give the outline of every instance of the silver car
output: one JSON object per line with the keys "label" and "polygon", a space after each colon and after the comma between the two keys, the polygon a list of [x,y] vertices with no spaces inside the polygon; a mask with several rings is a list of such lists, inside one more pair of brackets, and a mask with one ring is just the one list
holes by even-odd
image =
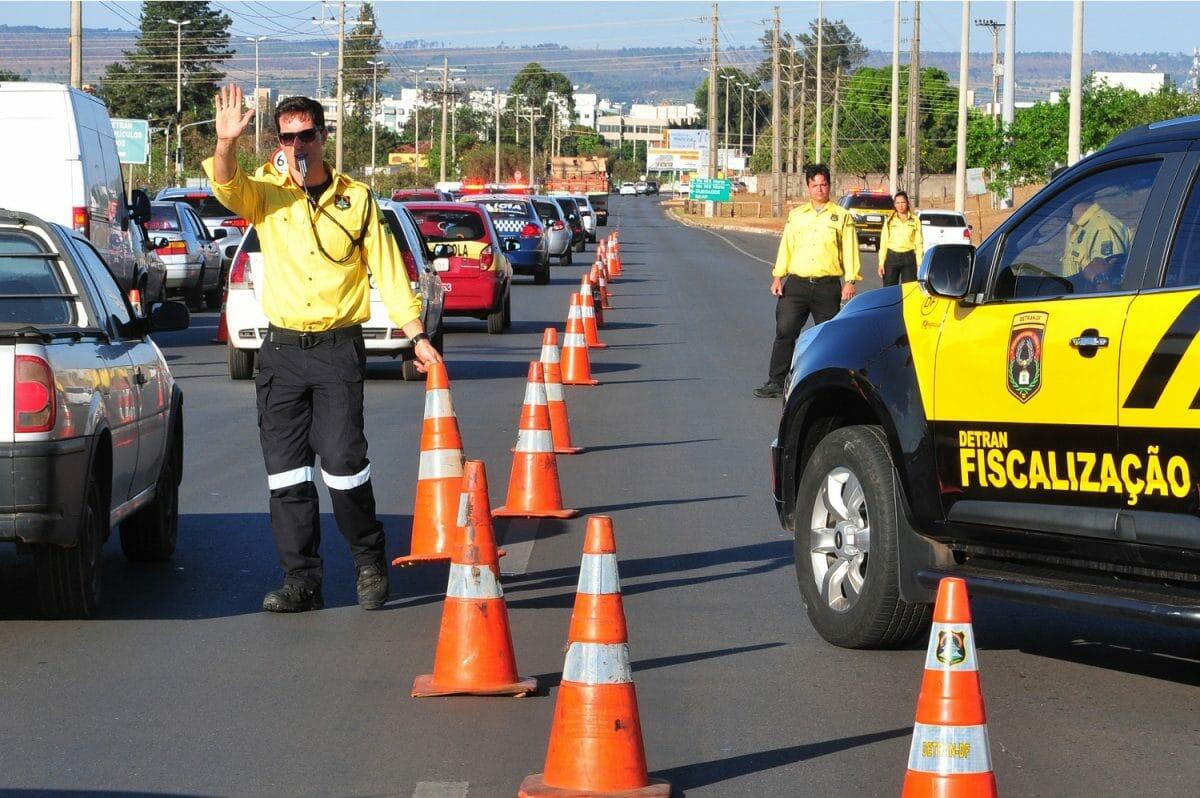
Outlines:
{"label": "silver car", "polygon": [[219,241],[223,259],[222,265],[226,273],[248,225],[247,221],[220,203],[208,188],[185,188],[169,187],[161,190],[156,197],[156,201],[182,202],[191,207],[199,216],[213,238]]}
{"label": "silver car", "polygon": [[220,307],[222,287],[221,253],[219,247],[196,212],[187,205],[179,202],[153,202],[151,206],[151,218],[146,224],[146,228],[160,246],[156,250],[166,267],[166,290],[181,292],[190,310],[201,310],[206,302],[213,310]]}
{"label": "silver car", "polygon": [[597,240],[596,235],[597,218],[594,209],[586,195],[577,194],[572,196],[578,206],[587,241],[594,244]]}
{"label": "silver car", "polygon": [[547,245],[550,256],[559,258],[560,265],[570,265],[572,261],[572,235],[565,216],[560,206],[551,196],[535,196],[531,198],[546,230]]}

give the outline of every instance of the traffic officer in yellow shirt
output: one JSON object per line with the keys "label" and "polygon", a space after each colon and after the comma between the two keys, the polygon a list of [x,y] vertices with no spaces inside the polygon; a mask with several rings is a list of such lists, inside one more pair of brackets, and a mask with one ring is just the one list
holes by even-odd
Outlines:
{"label": "traffic officer in yellow shirt", "polygon": [[388,597],[384,530],[377,519],[363,424],[363,386],[365,355],[361,324],[370,318],[370,274],[393,322],[412,340],[419,370],[442,360],[420,322],[421,300],[412,292],[400,251],[368,187],[336,171],[321,158],[327,136],[321,104],[307,97],[284,98],[275,108],[275,123],[288,166],[286,174],[247,177],[236,160],[237,140],[255,113],[243,110],[243,94],[237,86],[225,86],[216,97],[215,125],[217,140],[214,157],[203,163],[217,200],[256,226],[266,266],[262,305],[271,325],[260,352],[256,389],[260,438],[268,475],[272,526],[284,576],[284,586],[265,595],[263,609],[274,612],[299,612],[323,607],[318,497],[314,479],[315,456],[319,456],[322,479],[330,491],[335,520],[350,546],[357,568],[357,599],[365,609],[378,609]]}
{"label": "traffic officer in yellow shirt", "polygon": [[1071,221],[1068,225],[1063,262],[1063,275],[1072,283],[1077,293],[1105,292],[1119,287],[1126,255],[1132,235],[1128,227],[1119,219],[1096,203],[1086,199],[1073,205]]}
{"label": "traffic officer in yellow shirt", "polygon": [[910,212],[909,198],[906,192],[898,191],[893,198],[895,213],[884,221],[881,232],[878,253],[878,273],[885,287],[916,280],[918,266],[924,256],[923,237],[920,219]]}
{"label": "traffic officer in yellow shirt", "polygon": [[790,366],[796,340],[811,315],[815,324],[826,321],[836,315],[842,301],[847,301],[855,295],[855,283],[861,279],[856,231],[851,216],[843,209],[830,201],[830,171],[824,164],[806,165],[805,174],[810,201],[794,209],[787,220],[772,275],[771,293],[778,297],[776,312],[776,333],[769,364],[769,375],[766,383],[753,392],[759,398],[779,397],[782,393],[784,381]]}

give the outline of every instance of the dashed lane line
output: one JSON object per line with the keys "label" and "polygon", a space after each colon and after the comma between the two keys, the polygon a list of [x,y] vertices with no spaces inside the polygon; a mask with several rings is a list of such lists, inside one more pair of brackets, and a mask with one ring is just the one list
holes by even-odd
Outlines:
{"label": "dashed lane line", "polygon": [[467,798],[469,782],[417,782],[411,798]]}

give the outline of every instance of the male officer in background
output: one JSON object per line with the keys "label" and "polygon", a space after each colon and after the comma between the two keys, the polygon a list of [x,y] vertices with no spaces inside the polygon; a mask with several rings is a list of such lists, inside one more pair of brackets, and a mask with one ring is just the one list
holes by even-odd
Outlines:
{"label": "male officer in background", "polygon": [[1063,274],[1075,287],[1076,292],[1086,293],[1112,290],[1120,287],[1120,278],[1123,273],[1123,258],[1127,253],[1132,236],[1128,227],[1119,219],[1096,203],[1086,198],[1073,204],[1071,219],[1068,225],[1063,262]]}
{"label": "male officer in background", "polygon": [[421,301],[412,291],[399,250],[368,187],[337,172],[321,158],[327,134],[321,104],[302,96],[283,99],[275,109],[275,123],[288,166],[286,174],[249,177],[237,166],[237,141],[255,112],[243,110],[243,94],[237,86],[225,86],[216,96],[216,147],[214,157],[203,163],[217,200],[256,226],[266,266],[262,307],[271,324],[260,352],[256,385],[260,437],[267,468],[272,526],[284,574],[284,586],[265,595],[263,608],[273,612],[299,612],[323,607],[318,498],[313,480],[315,455],[320,455],[322,478],[329,490],[338,527],[348,541],[357,567],[357,599],[364,609],[378,609],[388,597],[384,531],[376,516],[363,423],[363,384],[365,356],[361,324],[370,318],[370,274],[393,322],[411,339],[420,371],[441,360],[420,322]]}
{"label": "male officer in background", "polygon": [[794,209],[788,217],[772,274],[771,293],[778,297],[776,312],[776,333],[769,364],[769,376],[766,384],[754,390],[754,395],[761,398],[779,397],[782,393],[784,380],[790,367],[796,340],[811,314],[814,323],[821,323],[836,315],[842,301],[847,301],[855,295],[855,283],[861,279],[856,231],[850,214],[830,201],[830,171],[823,163],[804,167],[810,201]]}

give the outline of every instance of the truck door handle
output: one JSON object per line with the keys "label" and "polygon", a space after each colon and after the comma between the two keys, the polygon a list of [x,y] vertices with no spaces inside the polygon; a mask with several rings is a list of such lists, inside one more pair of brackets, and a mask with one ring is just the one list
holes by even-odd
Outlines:
{"label": "truck door handle", "polygon": [[1085,329],[1079,336],[1075,337],[1070,340],[1070,345],[1080,351],[1080,354],[1086,357],[1093,357],[1096,353],[1097,349],[1109,346],[1109,338],[1101,335],[1097,329]]}

